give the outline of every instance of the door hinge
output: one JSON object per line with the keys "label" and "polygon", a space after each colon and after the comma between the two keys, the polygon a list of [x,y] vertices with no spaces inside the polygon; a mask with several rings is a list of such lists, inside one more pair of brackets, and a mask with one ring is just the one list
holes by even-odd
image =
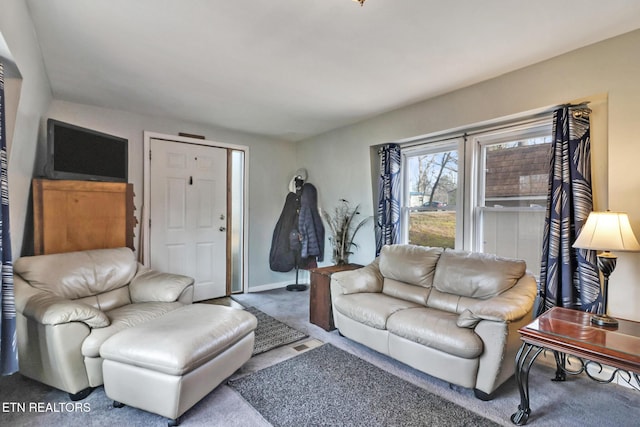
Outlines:
{"label": "door hinge", "polygon": [[153,151],[149,150],[149,160],[153,159],[152,158],[152,152]]}
{"label": "door hinge", "polygon": [[150,229],[151,227],[151,219],[149,219],[149,225],[148,223]]}

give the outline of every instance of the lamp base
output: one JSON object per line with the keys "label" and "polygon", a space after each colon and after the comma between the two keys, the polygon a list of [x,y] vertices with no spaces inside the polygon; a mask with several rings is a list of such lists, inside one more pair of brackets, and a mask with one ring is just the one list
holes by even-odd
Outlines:
{"label": "lamp base", "polygon": [[600,315],[594,314],[591,318],[591,323],[592,323],[599,326],[612,327],[616,327],[618,326],[618,322],[615,318],[605,315]]}

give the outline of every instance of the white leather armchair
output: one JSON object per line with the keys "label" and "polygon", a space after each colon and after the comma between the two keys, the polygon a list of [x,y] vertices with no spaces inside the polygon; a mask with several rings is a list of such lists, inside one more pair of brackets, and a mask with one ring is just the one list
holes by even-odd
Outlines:
{"label": "white leather armchair", "polygon": [[134,253],[127,248],[93,250],[19,258],[14,265],[14,281],[17,316],[17,331],[20,371],[23,375],[67,392],[74,401],[87,396],[93,388],[103,384],[102,359],[99,352],[101,344],[116,333],[160,316],[192,302],[193,294],[193,279],[189,277],[153,271],[136,262]]}

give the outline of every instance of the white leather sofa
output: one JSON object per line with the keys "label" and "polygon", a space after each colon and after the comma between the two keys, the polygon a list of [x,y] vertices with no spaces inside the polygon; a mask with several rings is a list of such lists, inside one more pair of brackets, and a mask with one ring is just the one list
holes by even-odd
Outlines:
{"label": "white leather sofa", "polygon": [[360,269],[332,274],[331,282],[332,307],[335,324],[341,334],[430,375],[460,386],[473,389],[478,399],[489,400],[496,389],[514,374],[515,356],[521,344],[517,330],[531,321],[536,289],[535,279],[526,269],[525,261],[507,259],[485,254],[406,245],[383,246],[380,256],[370,264]]}
{"label": "white leather sofa", "polygon": [[14,267],[14,280],[17,315],[17,332],[20,372],[26,376],[69,393],[73,400],[83,399],[95,387],[103,384],[102,359],[99,354],[102,343],[119,332],[159,317],[193,302],[193,278],[154,271],[137,263],[133,252],[127,248],[115,248],[26,257],[16,260]]}

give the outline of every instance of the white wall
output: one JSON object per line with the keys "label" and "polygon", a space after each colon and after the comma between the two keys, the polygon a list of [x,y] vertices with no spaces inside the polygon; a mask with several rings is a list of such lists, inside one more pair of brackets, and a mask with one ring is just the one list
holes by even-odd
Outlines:
{"label": "white wall", "polygon": [[[270,271],[268,263],[272,232],[280,212],[290,177],[297,168],[295,162],[295,149],[292,144],[258,137],[248,134],[186,122],[107,109],[56,100],[51,103],[45,119],[52,118],[102,132],[126,138],[129,142],[129,182],[134,185],[136,213],[140,221],[141,206],[143,199],[143,131],[149,131],[172,135],[176,135],[180,132],[203,135],[210,141],[249,146],[249,254],[248,258],[249,288],[288,280],[292,277],[291,273],[277,273]],[[39,149],[38,164],[38,171],[42,172],[44,162],[45,148],[43,143]]]}
{"label": "white wall", "polygon": [[5,0],[2,4],[0,16],[0,32],[13,58],[21,76],[11,78],[6,87],[7,102],[14,105],[7,105],[7,109],[10,113],[7,117],[7,128],[12,129],[11,138],[7,143],[9,149],[8,176],[9,184],[11,233],[12,241],[12,254],[14,258],[20,257],[24,235],[26,215],[28,208],[31,181],[33,174],[40,120],[51,100],[51,90],[30,16],[24,0]]}
{"label": "white wall", "polygon": [[[332,207],[340,197],[363,204],[363,213],[373,215],[370,150],[373,145],[410,138],[486,122],[564,103],[591,99],[593,130],[592,138],[595,208],[625,211],[629,213],[636,235],[640,238],[640,168],[636,167],[640,154],[640,82],[640,57],[637,53],[640,45],[640,31],[635,31],[457,91],[379,116],[375,118],[301,142],[297,152],[298,164],[308,169],[319,190],[319,204],[324,207]],[[609,311],[612,315],[640,321],[640,254],[622,254],[616,270],[611,278]],[[361,263],[369,262],[376,252],[372,228],[358,236],[359,250],[352,260]]]}

